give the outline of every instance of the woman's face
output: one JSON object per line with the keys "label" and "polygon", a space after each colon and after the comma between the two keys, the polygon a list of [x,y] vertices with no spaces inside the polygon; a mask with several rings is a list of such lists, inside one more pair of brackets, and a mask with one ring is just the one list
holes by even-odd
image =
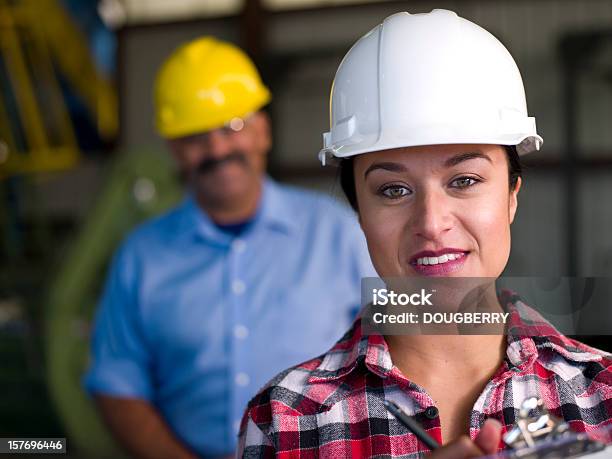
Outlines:
{"label": "woman's face", "polygon": [[410,147],[376,152],[355,156],[354,173],[360,223],[365,234],[373,263],[380,277],[418,276],[498,277],[506,265],[510,251],[510,229],[517,207],[517,194],[521,184],[520,178],[514,190],[510,192],[507,156],[504,147],[497,145],[475,144],[456,144]]}

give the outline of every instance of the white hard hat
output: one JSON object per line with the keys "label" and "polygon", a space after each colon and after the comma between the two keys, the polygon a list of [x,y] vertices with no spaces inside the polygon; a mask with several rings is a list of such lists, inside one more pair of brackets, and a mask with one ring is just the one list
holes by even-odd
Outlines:
{"label": "white hard hat", "polygon": [[494,36],[479,26],[458,16],[452,11],[437,9],[425,14],[396,13],[358,40],[345,56],[336,73],[330,95],[330,132],[323,134],[324,146],[318,154],[323,165],[331,158],[342,158],[369,152],[408,146],[465,143],[515,145],[519,154],[525,154],[539,149],[543,141],[536,131],[535,118],[528,116],[524,89],[520,73],[510,53]]}

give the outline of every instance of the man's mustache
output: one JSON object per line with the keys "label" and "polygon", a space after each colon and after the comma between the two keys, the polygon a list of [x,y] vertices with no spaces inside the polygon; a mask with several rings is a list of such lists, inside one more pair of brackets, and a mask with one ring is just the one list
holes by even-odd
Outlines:
{"label": "man's mustache", "polygon": [[237,150],[230,153],[226,156],[220,159],[212,158],[205,159],[200,162],[196,168],[197,173],[204,174],[212,171],[218,167],[226,163],[234,161],[243,165],[247,165],[248,164],[246,156],[243,152]]}

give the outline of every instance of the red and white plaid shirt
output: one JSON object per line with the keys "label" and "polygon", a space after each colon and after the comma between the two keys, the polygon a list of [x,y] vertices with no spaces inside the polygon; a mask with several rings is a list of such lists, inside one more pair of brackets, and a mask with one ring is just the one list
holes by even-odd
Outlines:
{"label": "red and white plaid shirt", "polygon": [[[434,402],[424,389],[411,382],[394,366],[384,337],[380,335],[362,335],[359,318],[344,337],[326,354],[284,371],[267,384],[250,402],[241,424],[238,456],[243,457],[267,457],[292,458],[331,457],[335,458],[380,456],[389,457],[418,458],[429,452],[428,448],[390,414],[382,403],[385,399],[395,401],[410,415],[415,417],[431,437],[441,442],[440,420]],[[612,424],[612,356],[565,337],[517,297],[506,292],[501,297],[509,313],[508,344],[504,361],[477,400],[470,414],[470,437],[474,440],[486,418],[494,418],[502,423],[504,434],[515,423],[520,405],[524,399],[534,396],[541,398],[550,412],[568,421],[574,431],[590,431]]]}

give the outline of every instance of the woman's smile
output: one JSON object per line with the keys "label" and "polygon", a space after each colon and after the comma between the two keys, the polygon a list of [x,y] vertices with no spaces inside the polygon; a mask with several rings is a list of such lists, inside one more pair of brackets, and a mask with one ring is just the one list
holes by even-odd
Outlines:
{"label": "woman's smile", "polygon": [[423,250],[410,257],[409,264],[418,275],[427,276],[445,276],[455,272],[459,271],[466,261],[471,251],[453,248],[442,248],[444,249],[434,251],[432,250]]}

